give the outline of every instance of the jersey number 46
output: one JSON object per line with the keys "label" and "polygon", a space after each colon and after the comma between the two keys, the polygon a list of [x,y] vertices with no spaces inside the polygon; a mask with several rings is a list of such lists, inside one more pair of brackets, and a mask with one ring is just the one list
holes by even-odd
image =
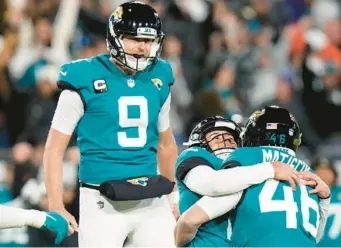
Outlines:
{"label": "jersey number 46", "polygon": [[[298,212],[298,208],[297,204],[294,200],[294,193],[291,188],[292,187],[287,186],[279,185],[279,181],[273,180],[268,180],[265,184],[259,196],[260,209],[262,213],[269,212],[273,212],[286,211],[286,228],[297,229],[297,218],[296,213]],[[306,186],[302,185],[300,188],[301,193],[300,197],[301,207],[300,211],[302,215],[303,224],[303,228],[308,232],[314,237],[316,238],[318,226],[319,226],[319,208],[318,204],[314,199],[310,198],[307,191]],[[283,187],[284,196],[284,200],[273,200],[274,195],[278,187]],[[317,216],[316,223],[313,224],[309,222],[310,214],[310,210],[313,210]]]}

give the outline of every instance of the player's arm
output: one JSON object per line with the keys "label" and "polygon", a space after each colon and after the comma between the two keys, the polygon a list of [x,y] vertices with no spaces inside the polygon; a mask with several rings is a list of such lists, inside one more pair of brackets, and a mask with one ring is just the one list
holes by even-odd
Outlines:
{"label": "player's arm", "polygon": [[32,226],[30,227],[40,228],[42,227],[44,223],[46,218],[46,214],[43,212],[36,210],[28,210],[0,205],[0,229],[14,228],[18,228],[26,226]]}
{"label": "player's arm", "polygon": [[323,236],[325,228],[327,222],[329,206],[330,206],[330,202],[331,198],[330,197],[325,199],[320,199],[319,210],[320,218],[320,222],[317,233],[316,238],[316,242],[318,243],[321,239]]}
{"label": "player's arm", "polygon": [[[232,194],[243,190],[253,185],[261,183],[268,179],[286,180],[291,184],[293,189],[295,189],[295,183],[299,185],[299,177],[297,171],[291,167],[279,162],[269,162],[261,163],[250,166],[239,166],[239,162],[232,161],[225,164],[225,169],[217,171],[210,167],[203,161],[202,162],[196,161],[197,165],[187,173],[183,180],[186,186],[194,192],[202,195],[215,196]],[[238,178],[238,180],[234,179]]]}
{"label": "player's arm", "polygon": [[[274,178],[274,170],[271,163],[258,164],[253,166],[242,167],[234,163],[234,168],[231,168],[233,164],[226,166],[230,169],[215,170],[210,162],[202,157],[199,156],[186,159],[179,164],[176,171],[177,177],[192,191],[201,195],[214,196],[225,195],[238,192],[246,188],[251,185],[260,183],[270,178]],[[238,177],[238,181],[234,179]]]}
{"label": "player's arm", "polygon": [[322,237],[323,235],[327,220],[328,216],[328,211],[330,203],[331,197],[331,192],[329,187],[320,177],[313,173],[308,171],[304,171],[300,173],[300,175],[302,180],[302,184],[310,186],[315,188],[309,191],[310,194],[317,194],[320,199],[319,209],[320,219],[320,224],[319,224],[317,233],[316,238],[316,242],[318,243]]}
{"label": "player's arm", "polygon": [[235,208],[242,196],[242,192],[235,193],[225,196],[212,197],[206,196],[203,197],[199,200],[190,208],[184,213],[180,217],[176,225],[175,236],[176,246],[184,246],[193,240],[198,230],[201,225],[224,214]]}
{"label": "player's arm", "polygon": [[[177,146],[175,140],[172,130],[170,126],[170,120],[169,116],[171,99],[171,94],[169,93],[168,97],[163,105],[159,114],[158,122],[159,138],[158,151],[157,155],[158,159],[158,166],[160,174],[168,178],[171,182],[175,182],[174,170],[175,164],[178,154]],[[176,219],[179,217],[178,208],[178,198],[179,198],[177,189],[176,185],[175,185],[172,193],[167,197],[172,208],[173,213]]]}
{"label": "player's arm", "polygon": [[84,109],[82,101],[79,95],[75,91],[65,90],[61,93],[47,140],[45,148],[43,164],[44,164],[44,179],[46,187],[49,206],[49,210],[58,212],[64,216],[71,224],[74,229],[78,228],[74,217],[65,210],[63,202],[62,191],[62,178],[63,170],[62,166],[64,153],[70,140],[73,131],[84,112]]}
{"label": "player's arm", "polygon": [[[237,167],[229,169],[220,170],[218,171],[208,166],[203,165],[199,165],[188,172],[183,181],[188,188],[192,191],[201,195],[215,196],[224,195],[235,193],[240,191],[252,185],[261,183],[266,180],[274,177],[274,171],[273,167],[271,163],[265,163],[263,164],[258,164],[253,166],[245,167]],[[238,178],[238,180],[234,179]]]}
{"label": "player's arm", "polygon": [[178,153],[177,146],[174,138],[173,133],[171,128],[169,128],[165,131],[160,133],[160,141],[158,145],[158,163],[160,174],[164,176],[170,180],[170,181],[175,182],[174,172],[174,168],[176,160]]}
{"label": "player's arm", "polygon": [[[47,229],[53,231],[57,234],[55,241],[56,244],[60,244],[67,235],[69,231],[68,225],[66,221],[63,217],[56,213],[46,213],[42,211],[34,210],[28,210],[17,208],[0,205],[0,229],[14,228],[18,228],[26,226],[30,226],[36,228]],[[70,230],[70,234],[72,234],[72,230]]]}
{"label": "player's arm", "polygon": [[159,114],[159,119],[158,123],[159,135],[160,140],[158,146],[158,162],[160,174],[164,176],[170,180],[170,181],[175,182],[174,172],[174,168],[176,160],[178,153],[177,147],[174,136],[172,130],[170,126],[169,114],[170,108],[171,96],[170,93],[168,97],[163,105],[161,110]]}

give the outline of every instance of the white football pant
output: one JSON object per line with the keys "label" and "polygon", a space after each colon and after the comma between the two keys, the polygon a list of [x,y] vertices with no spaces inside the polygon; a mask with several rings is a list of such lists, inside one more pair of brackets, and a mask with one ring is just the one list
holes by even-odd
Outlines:
{"label": "white football pant", "polygon": [[101,195],[99,191],[82,187],[80,189],[80,212],[79,235],[79,247],[116,247],[131,246],[135,247],[148,246],[154,246],[175,247],[174,234],[174,230],[176,222],[166,197],[141,200],[137,201],[112,201]]}

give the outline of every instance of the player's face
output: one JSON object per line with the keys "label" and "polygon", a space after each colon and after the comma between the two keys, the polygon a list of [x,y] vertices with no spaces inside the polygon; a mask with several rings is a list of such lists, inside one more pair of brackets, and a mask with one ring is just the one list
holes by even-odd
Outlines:
{"label": "player's face", "polygon": [[206,140],[211,149],[214,151],[218,149],[228,148],[235,149],[237,148],[237,144],[232,134],[227,131],[221,130],[216,130],[206,134]]}
{"label": "player's face", "polygon": [[122,40],[123,42],[125,52],[133,55],[127,55],[129,59],[133,61],[137,59],[140,61],[146,60],[146,58],[150,55],[153,42],[153,39],[139,38],[133,36],[125,35]]}

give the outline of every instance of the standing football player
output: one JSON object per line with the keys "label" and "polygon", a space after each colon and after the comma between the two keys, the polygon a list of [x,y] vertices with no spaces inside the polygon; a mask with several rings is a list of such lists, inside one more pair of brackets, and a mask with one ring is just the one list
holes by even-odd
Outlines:
{"label": "standing football player", "polygon": [[50,230],[56,233],[55,244],[57,245],[61,243],[68,234],[72,235],[73,231],[71,228],[69,233],[69,226],[67,222],[60,214],[53,212],[46,212],[35,210],[29,210],[0,205],[0,229],[17,228],[21,227],[28,226],[45,230]]}
{"label": "standing football player", "polygon": [[[230,194],[238,192],[252,185],[260,183],[268,179],[275,178],[289,181],[295,189],[295,183],[299,183],[299,178],[296,170],[280,162],[266,162],[247,167],[238,167],[227,170],[220,170],[222,167],[222,161],[233,151],[241,145],[241,129],[237,124],[232,121],[219,116],[210,117],[200,122],[192,131],[187,144],[189,147],[178,157],[176,165],[176,177],[180,195],[179,209],[183,214],[177,223],[175,234],[177,246],[204,247],[226,247],[231,246],[227,235],[228,223],[228,216],[222,216],[219,218],[210,218],[205,221],[211,220],[199,227],[196,223],[202,222],[201,215],[196,215],[196,211],[204,211],[209,208],[214,208],[225,203],[225,199],[215,201],[213,205],[209,202],[207,208],[204,203],[197,206],[193,213],[186,211],[200,199],[206,195],[212,195],[216,196]],[[200,228],[196,233],[191,231]],[[221,214],[227,212],[222,209]],[[210,212],[206,212],[210,216]]]}
{"label": "standing football player", "polygon": [[[227,169],[238,166],[247,167],[255,163],[274,161],[281,161],[300,171],[300,176],[303,180],[301,186],[293,191],[286,182],[271,179],[257,185],[253,185],[244,192],[218,197],[216,199],[205,196],[197,202],[195,207],[190,208],[187,213],[190,217],[194,215],[199,219],[194,225],[200,226],[211,218],[216,218],[238,206],[234,211],[230,212],[230,218],[232,225],[232,234],[231,241],[234,246],[271,246],[275,247],[282,246],[316,246],[324,231],[330,198],[330,189],[320,178],[313,174],[309,166],[294,155],[300,143],[301,135],[298,124],[295,119],[287,110],[274,106],[270,106],[253,114],[249,119],[243,138],[244,147],[232,152],[223,163],[223,168]],[[192,224],[191,234],[195,233],[196,227]],[[205,210],[199,207],[205,205]],[[219,207],[215,204],[219,202]]]}
{"label": "standing football player", "polygon": [[[73,61],[61,67],[58,85],[62,90],[45,148],[44,161],[45,180],[50,210],[62,214],[70,223],[74,229],[78,228],[75,218],[65,210],[62,199],[62,163],[63,155],[72,134],[75,129],[81,155],[79,169],[80,199],[79,245],[96,247],[107,246],[122,246],[127,242],[133,246],[174,246],[174,235],[175,219],[166,196],[160,197],[171,193],[174,188],[174,166],[177,155],[177,148],[169,122],[170,98],[170,87],[174,81],[172,70],[169,64],[159,58],[161,52],[164,36],[161,20],[153,8],[140,2],[134,1],[120,5],[109,18],[107,34],[107,45],[109,54],[103,54],[87,59]],[[160,176],[157,173],[157,163],[159,167]]]}

